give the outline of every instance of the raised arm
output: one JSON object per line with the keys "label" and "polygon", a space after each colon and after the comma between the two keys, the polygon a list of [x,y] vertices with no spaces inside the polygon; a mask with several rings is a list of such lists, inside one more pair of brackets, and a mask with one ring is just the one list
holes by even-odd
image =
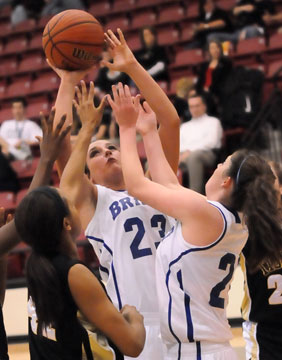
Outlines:
{"label": "raised arm", "polygon": [[[41,154],[40,160],[29,189],[30,191],[39,186],[49,185],[51,177],[53,166],[60,148],[61,148],[64,137],[70,132],[70,126],[62,130],[65,120],[65,116],[61,118],[54,131],[53,128],[53,123],[55,112],[55,110],[53,109],[47,122],[43,115],[41,115],[41,122],[43,133],[43,137],[40,144]],[[14,221],[11,222],[0,228],[0,256],[6,254],[21,241],[21,240],[17,233]]]}
{"label": "raised arm", "polygon": [[[72,104],[75,94],[75,87],[86,75],[90,70],[76,71],[68,71],[56,68],[50,64],[51,63],[47,60],[49,65],[56,73],[60,78],[61,81],[60,84],[55,103],[56,112],[54,122],[54,128],[60,121],[61,118],[65,113],[66,117],[65,127],[72,124],[73,120],[72,108]],[[71,154],[72,147],[71,149],[70,133],[65,138],[60,152],[56,163],[59,176],[61,177],[62,173],[67,162]]]}
{"label": "raised arm", "polygon": [[60,188],[64,191],[79,210],[83,228],[84,230],[93,216],[95,210],[97,198],[97,191],[96,187],[86,176],[84,172],[85,170],[87,153],[90,142],[95,129],[99,124],[102,118],[105,100],[103,99],[98,107],[96,108],[93,101],[94,95],[94,86],[93,82],[90,82],[90,89],[88,94],[87,89],[84,81],[81,81],[82,91],[76,88],[78,99],[78,103],[74,100],[74,104],[82,122],[82,127],[77,137],[76,142],[69,160],[62,175],[60,183]]}
{"label": "raised arm", "polygon": [[131,78],[139,89],[141,93],[154,111],[160,124],[159,129],[159,134],[166,158],[175,173],[177,172],[179,157],[179,131],[180,121],[175,108],[159,85],[154,80],[150,75],[138,62],[129,48],[124,38],[122,31],[118,29],[119,40],[110,29],[105,35],[108,45],[113,57],[113,63],[103,61],[102,64],[113,70],[117,70],[127,73]]}
{"label": "raised arm", "polygon": [[[207,245],[213,241],[221,234],[223,227],[223,221],[218,210],[207,202],[204,196],[181,186],[176,182],[168,171],[169,167],[160,143],[160,141],[156,141],[156,136],[151,136],[148,142],[152,141],[150,149],[153,153],[148,152],[149,161],[151,161],[151,167],[159,171],[158,178],[165,185],[156,183],[148,179],[144,176],[141,164],[138,156],[136,142],[136,123],[139,111],[139,102],[137,97],[133,102],[128,88],[124,88],[119,85],[118,92],[114,90],[114,100],[108,98],[120,127],[121,158],[124,180],[129,193],[148,205],[160,211],[181,221],[183,229],[184,237],[196,245]],[[204,233],[203,221],[210,230],[208,235]],[[150,129],[157,135],[156,127]]]}

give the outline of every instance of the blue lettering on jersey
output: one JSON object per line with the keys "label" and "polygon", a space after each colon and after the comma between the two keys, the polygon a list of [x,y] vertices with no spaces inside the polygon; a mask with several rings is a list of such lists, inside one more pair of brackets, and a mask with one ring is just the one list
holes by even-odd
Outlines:
{"label": "blue lettering on jersey", "polygon": [[[113,219],[114,221],[121,212],[122,211],[124,211],[135,206],[144,205],[142,202],[135,198],[131,198],[127,196],[118,201],[114,201],[109,207],[109,208]],[[134,201],[136,203],[133,203],[133,199]]]}

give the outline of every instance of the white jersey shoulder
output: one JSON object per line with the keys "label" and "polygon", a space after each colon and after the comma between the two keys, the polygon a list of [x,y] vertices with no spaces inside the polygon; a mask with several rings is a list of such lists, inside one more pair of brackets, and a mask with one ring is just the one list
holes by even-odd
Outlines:
{"label": "white jersey shoulder", "polygon": [[100,261],[100,271],[102,278],[105,282],[107,291],[111,299],[117,308],[121,308],[124,304],[130,304],[135,306],[140,312],[158,312],[158,308],[155,277],[155,262],[156,250],[159,244],[175,222],[175,220],[162,214],[158,211],[143,203],[130,195],[125,191],[115,191],[105,187],[97,185],[98,197],[96,209],[95,213],[86,230],[86,235],[93,247]]}
{"label": "white jersey shoulder", "polygon": [[221,236],[208,246],[200,247],[189,244],[182,236],[181,224],[178,222],[173,230],[169,233],[159,246],[157,253],[156,271],[158,296],[161,315],[161,327],[162,337],[166,344],[199,341],[204,340],[208,341],[225,342],[232,337],[226,317],[226,308],[228,301],[228,294],[229,286],[233,276],[234,269],[238,262],[238,257],[248,237],[247,228],[243,225],[239,215],[230,211],[217,202],[209,202],[219,210],[224,220],[224,228]]}

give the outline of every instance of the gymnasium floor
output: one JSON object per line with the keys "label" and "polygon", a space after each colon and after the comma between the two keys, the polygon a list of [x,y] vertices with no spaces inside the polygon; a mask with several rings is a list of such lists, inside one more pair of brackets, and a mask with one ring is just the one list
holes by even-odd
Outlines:
{"label": "gymnasium floor", "polygon": [[[16,344],[12,345],[9,345],[9,351],[10,359],[13,360],[29,360],[28,348],[28,344]],[[232,343],[238,354],[238,359],[241,360],[245,360],[244,347],[244,341],[242,337],[242,333],[241,328],[233,328],[232,330],[234,337],[234,338],[231,343]]]}

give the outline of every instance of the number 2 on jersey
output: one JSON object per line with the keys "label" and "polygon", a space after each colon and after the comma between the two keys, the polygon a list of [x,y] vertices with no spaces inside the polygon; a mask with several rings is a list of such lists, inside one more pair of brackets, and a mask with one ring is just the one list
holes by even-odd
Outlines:
{"label": "number 2 on jersey", "polygon": [[[152,250],[150,247],[144,248],[140,248],[141,242],[145,234],[145,228],[142,220],[137,217],[133,217],[135,218],[130,218],[125,221],[124,226],[125,231],[128,232],[134,231],[134,226],[137,226],[137,231],[133,240],[130,246],[131,252],[134,259],[146,256],[152,255]],[[159,228],[159,232],[160,238],[164,238],[165,232],[166,220],[164,216],[160,214],[155,214],[151,219],[151,228]],[[160,242],[155,242],[155,247],[157,248]]]}
{"label": "number 2 on jersey", "polygon": [[224,309],[224,298],[221,298],[220,295],[221,291],[223,291],[232,278],[234,270],[234,266],[236,258],[234,254],[230,253],[226,253],[220,260],[219,267],[219,269],[224,270],[226,270],[229,263],[230,266],[228,274],[215,286],[213,288],[210,294],[210,299],[209,303],[211,306],[219,308]]}
{"label": "number 2 on jersey", "polygon": [[268,277],[267,282],[268,289],[275,289],[269,298],[268,301],[270,305],[278,305],[282,304],[282,275],[280,274],[275,274]]}

